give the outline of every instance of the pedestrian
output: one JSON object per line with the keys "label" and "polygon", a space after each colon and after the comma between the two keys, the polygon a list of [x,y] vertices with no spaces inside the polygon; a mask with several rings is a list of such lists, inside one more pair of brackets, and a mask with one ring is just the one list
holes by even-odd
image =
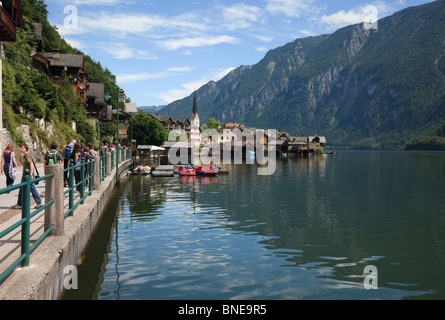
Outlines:
{"label": "pedestrian", "polygon": [[72,152],[70,156],[70,162],[73,162],[75,167],[74,170],[75,185],[77,185],[76,190],[80,192],[81,188],[79,184],[81,180],[81,172],[82,166],[77,166],[82,163],[82,155],[83,153],[82,148],[80,144],[76,143],[73,148]]}
{"label": "pedestrian", "polygon": [[45,174],[46,176],[46,167],[47,165],[56,164],[62,165],[63,163],[63,158],[60,152],[57,151],[58,145],[59,144],[55,141],[51,143],[50,147],[50,151],[47,152],[45,156],[44,168]]}
{"label": "pedestrian", "polygon": [[87,144],[87,146],[89,149],[89,154],[92,156],[98,155],[98,152],[96,150],[96,146],[95,148],[91,142]]}
{"label": "pedestrian", "polygon": [[65,169],[69,168],[70,164],[70,158],[73,148],[76,143],[76,140],[74,139],[72,140],[71,140],[69,144],[66,145],[62,150],[63,159],[64,169],[64,185],[66,188],[69,184],[69,171]]}
{"label": "pedestrian", "polygon": [[85,168],[84,175],[85,181],[86,179],[85,186],[88,186],[88,180],[86,180],[89,176],[90,168],[90,164],[89,164],[91,157],[91,149],[87,146],[86,145],[83,149],[82,160],[83,161],[86,163],[87,163],[84,168]]}
{"label": "pedestrian", "polygon": [[[29,148],[26,142],[20,146],[20,151],[24,156],[23,169],[23,173],[28,169],[31,181],[36,177],[34,173],[35,169],[34,162],[30,153],[28,153]],[[42,205],[42,201],[37,191],[35,184],[31,182],[31,193],[36,203],[35,209],[39,209]],[[20,188],[19,192],[18,197],[17,205],[13,206],[12,209],[21,209],[22,205],[22,193],[23,188]],[[25,174],[23,174],[22,177],[22,182],[24,182]]]}
{"label": "pedestrian", "polygon": [[1,161],[0,170],[0,174],[5,173],[6,177],[6,185],[7,187],[11,187],[14,183],[14,181],[18,172],[18,167],[13,150],[14,150],[12,144],[8,144],[2,154]]}

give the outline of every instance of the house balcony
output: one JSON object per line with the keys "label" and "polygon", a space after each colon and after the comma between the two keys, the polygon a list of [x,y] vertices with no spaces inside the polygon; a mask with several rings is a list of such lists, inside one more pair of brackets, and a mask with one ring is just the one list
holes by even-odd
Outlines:
{"label": "house balcony", "polygon": [[4,8],[0,6],[0,41],[14,42],[16,39],[16,25],[15,23],[7,12]]}

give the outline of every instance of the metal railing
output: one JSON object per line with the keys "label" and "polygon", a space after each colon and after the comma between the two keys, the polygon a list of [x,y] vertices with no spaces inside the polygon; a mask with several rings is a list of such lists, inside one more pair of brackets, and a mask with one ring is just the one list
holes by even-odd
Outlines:
{"label": "metal railing", "polygon": [[22,218],[17,222],[0,233],[0,239],[1,239],[13,231],[21,227],[21,256],[11,264],[0,276],[0,283],[20,264],[22,267],[29,266],[29,259],[30,255],[41,242],[50,234],[54,227],[54,225],[50,226],[39,239],[30,246],[30,231],[31,219],[54,203],[54,199],[52,199],[39,208],[32,212],[31,211],[30,199],[31,195],[31,185],[54,177],[54,173],[46,176],[31,180],[29,169],[26,169],[21,183],[11,187],[0,190],[0,194],[10,192],[20,188],[22,188]]}
{"label": "metal railing", "polygon": [[[21,227],[21,256],[11,264],[4,272],[0,274],[0,284],[8,277],[17,266],[25,267],[29,266],[30,255],[36,248],[54,229],[54,225],[49,226],[39,238],[31,244],[30,233],[31,219],[44,210],[55,203],[54,198],[47,202],[35,211],[31,212],[31,185],[55,177],[54,173],[35,179],[31,179],[29,175],[29,170],[25,170],[21,183],[4,189],[0,189],[0,195],[22,188],[22,215],[21,220],[12,225],[0,233],[0,240],[15,230]],[[68,194],[68,209],[63,213],[64,219],[69,216],[73,216],[75,210],[80,204],[84,204],[85,199],[99,186],[93,184],[93,179],[98,173],[99,177],[98,181],[101,184],[104,180],[115,167],[116,162],[123,162],[131,159],[131,153],[129,149],[127,152],[121,152],[122,156],[117,160],[114,152],[102,154],[99,155],[99,168],[98,172],[94,172],[94,164],[96,160],[92,158],[87,162],[83,161],[76,165],[72,162],[68,168],[64,169],[64,173],[62,177],[67,173],[69,174],[69,188],[63,192],[64,197]],[[74,203],[76,189],[79,193],[79,200]],[[109,168],[108,160],[111,160],[111,168]]]}
{"label": "metal railing", "polygon": [[[64,217],[73,216],[74,211],[76,207],[80,204],[84,204],[85,199],[92,194],[92,192],[97,186],[93,186],[92,179],[96,174],[96,172],[93,172],[94,159],[92,158],[87,162],[83,161],[79,164],[75,165],[73,159],[71,159],[70,167],[64,169],[64,174],[67,173],[69,174],[69,185],[68,189],[64,192],[64,196],[68,194],[69,203],[68,210],[64,213]],[[80,199],[74,204],[74,194],[75,190],[79,191],[80,195]],[[85,185],[89,185],[89,191],[85,194]],[[76,177],[76,170],[81,177]],[[79,180],[79,182],[75,183],[76,180]],[[101,171],[99,169],[99,174]]]}

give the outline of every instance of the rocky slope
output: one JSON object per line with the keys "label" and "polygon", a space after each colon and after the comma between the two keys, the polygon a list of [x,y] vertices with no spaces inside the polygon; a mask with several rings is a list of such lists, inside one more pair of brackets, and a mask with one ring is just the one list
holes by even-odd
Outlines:
{"label": "rocky slope", "polygon": [[[415,136],[433,131],[445,122],[445,18],[445,0],[440,0],[424,5],[405,9],[379,21],[377,29],[365,28],[362,23],[340,29],[333,34],[299,39],[271,51],[256,65],[239,67],[218,82],[210,82],[197,91],[200,118],[204,120],[213,117],[222,122],[240,122],[246,125],[264,128],[279,128],[294,134],[304,133],[326,135],[332,144],[361,148],[386,148],[399,147]],[[190,117],[193,95],[164,107],[159,113]]]}

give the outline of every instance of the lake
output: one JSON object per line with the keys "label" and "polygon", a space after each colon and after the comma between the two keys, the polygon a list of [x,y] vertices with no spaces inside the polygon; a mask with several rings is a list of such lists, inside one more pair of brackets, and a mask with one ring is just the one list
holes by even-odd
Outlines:
{"label": "lake", "polygon": [[79,289],[66,291],[62,299],[134,300],[229,300],[382,299],[445,299],[445,153],[347,151],[336,154],[303,158],[292,156],[277,159],[276,173],[270,176],[258,176],[256,165],[222,165],[231,173],[213,178],[155,178],[148,176],[129,176],[120,183],[78,269]]}

